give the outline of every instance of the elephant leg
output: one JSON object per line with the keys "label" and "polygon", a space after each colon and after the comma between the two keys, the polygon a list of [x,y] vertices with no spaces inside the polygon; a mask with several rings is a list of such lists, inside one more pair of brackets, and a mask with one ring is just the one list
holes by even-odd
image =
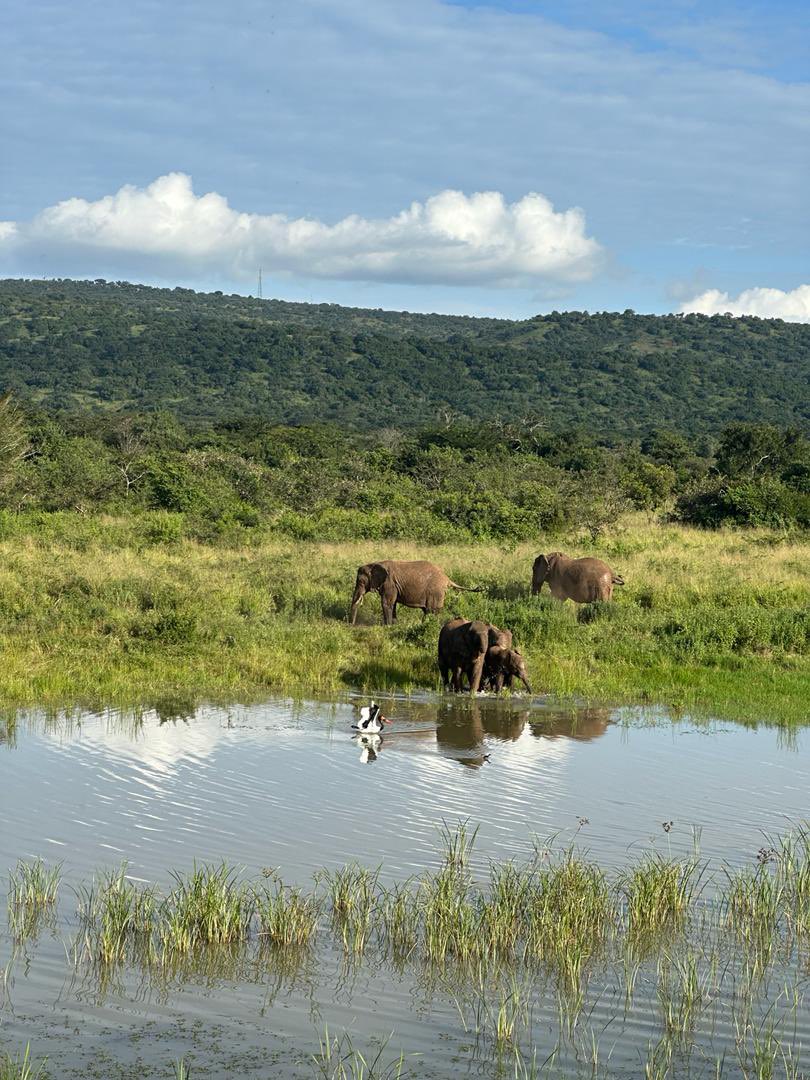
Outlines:
{"label": "elephant leg", "polygon": [[473,659],[469,672],[470,686],[470,693],[477,693],[480,688],[482,677],[485,658],[485,654],[483,652]]}
{"label": "elephant leg", "polygon": [[395,617],[395,610],[398,597],[395,587],[387,586],[381,590],[380,594],[381,598],[384,625],[392,625]]}
{"label": "elephant leg", "polygon": [[441,658],[439,661],[440,674],[443,687],[446,690],[449,684],[450,669],[448,664]]}

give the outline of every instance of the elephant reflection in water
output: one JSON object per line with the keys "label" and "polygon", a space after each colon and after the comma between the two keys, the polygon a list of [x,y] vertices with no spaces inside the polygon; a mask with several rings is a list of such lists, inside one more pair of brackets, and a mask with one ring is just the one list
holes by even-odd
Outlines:
{"label": "elephant reflection in water", "polygon": [[603,708],[585,708],[563,712],[535,713],[530,724],[531,733],[536,737],[549,739],[568,738],[579,741],[589,741],[603,736],[611,722],[611,710]]}
{"label": "elephant reflection in water", "polygon": [[483,751],[487,737],[508,741],[519,740],[529,718],[529,710],[516,711],[503,709],[481,708],[481,703],[473,699],[466,708],[453,708],[439,711],[436,732],[436,739],[440,752],[468,767],[478,768],[490,759],[490,754]]}

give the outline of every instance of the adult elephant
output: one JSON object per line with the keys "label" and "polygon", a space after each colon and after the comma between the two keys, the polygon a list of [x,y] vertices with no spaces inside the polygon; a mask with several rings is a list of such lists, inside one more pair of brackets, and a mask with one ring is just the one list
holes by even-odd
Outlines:
{"label": "adult elephant", "polygon": [[624,580],[615,574],[609,565],[603,561],[592,557],[572,558],[560,552],[554,552],[547,555],[540,554],[534,561],[532,579],[532,595],[540,593],[543,583],[548,582],[552,595],[563,601],[570,599],[578,603],[612,600],[614,585],[624,585]]}
{"label": "adult elephant", "polygon": [[424,614],[437,613],[443,608],[447,588],[453,588],[465,591],[478,592],[481,588],[466,588],[453,582],[436,564],[425,561],[406,561],[384,560],[366,564],[358,568],[355,586],[350,609],[350,621],[353,626],[356,621],[357,610],[368,591],[377,591],[381,597],[383,624],[390,625],[395,621],[397,605],[421,608]]}
{"label": "adult elephant", "polygon": [[471,693],[476,693],[480,688],[486,654],[489,647],[489,637],[490,625],[482,621],[471,621],[458,617],[454,617],[446,622],[441,629],[438,642],[438,662],[444,686],[458,692],[462,690],[463,679],[465,674],[469,682]]}

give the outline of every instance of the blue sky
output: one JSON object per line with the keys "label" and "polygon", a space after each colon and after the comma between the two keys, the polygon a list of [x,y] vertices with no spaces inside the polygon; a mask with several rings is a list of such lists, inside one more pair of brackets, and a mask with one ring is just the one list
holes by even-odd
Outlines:
{"label": "blue sky", "polygon": [[76,0],[72,3],[9,0],[0,76],[4,101],[0,171],[0,275],[108,277],[252,293],[261,264],[265,295],[372,306],[518,316],[558,309],[729,310],[810,320],[808,180],[810,176],[810,60],[806,14],[798,2],[592,2],[395,0],[193,1]]}

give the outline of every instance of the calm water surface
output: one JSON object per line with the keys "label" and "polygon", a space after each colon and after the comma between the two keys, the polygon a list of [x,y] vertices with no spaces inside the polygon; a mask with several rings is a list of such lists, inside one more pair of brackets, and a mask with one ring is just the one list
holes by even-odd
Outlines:
{"label": "calm water surface", "polygon": [[[63,864],[64,879],[56,929],[16,952],[8,935],[0,936],[0,966],[9,966],[0,986],[0,1045],[18,1046],[30,1040],[35,1057],[48,1056],[54,1076],[171,1076],[171,1062],[184,1053],[196,1064],[195,1076],[312,1076],[309,1059],[324,1028],[351,1030],[358,1046],[395,1031],[388,1050],[420,1053],[415,1076],[499,1075],[496,1064],[475,1046],[464,1005],[424,974],[367,963],[351,971],[328,946],[293,972],[253,964],[235,955],[231,969],[191,975],[159,990],[130,972],[104,991],[75,977],[65,954],[76,924],[73,888],[126,859],[131,877],[169,885],[171,871],[225,859],[254,876],[273,866],[288,883],[310,884],[314,870],[360,860],[393,882],[438,864],[438,825],[465,819],[478,828],[473,868],[483,875],[491,858],[523,857],[552,834],[559,848],[572,843],[605,866],[622,866],[646,849],[685,854],[699,841],[702,855],[716,863],[751,864],[766,835],[781,834],[810,815],[810,760],[805,732],[787,738],[774,729],[674,720],[660,711],[592,709],[562,712],[536,702],[394,698],[382,702],[394,725],[379,744],[361,748],[349,731],[359,703],[273,702],[261,706],[201,709],[191,716],[163,713],[23,717],[12,742],[0,747],[0,873],[19,859],[37,856]],[[648,1001],[608,1040],[610,1075],[637,1075],[657,1028],[654,1010]],[[556,1005],[540,994],[532,1007],[531,1040],[541,1062],[556,1038]],[[590,1008],[589,1023],[609,1027],[616,1004],[606,983]],[[714,1038],[734,1041],[730,1017],[714,1016]],[[810,1027],[803,1004],[795,1021],[800,1031]]]}

